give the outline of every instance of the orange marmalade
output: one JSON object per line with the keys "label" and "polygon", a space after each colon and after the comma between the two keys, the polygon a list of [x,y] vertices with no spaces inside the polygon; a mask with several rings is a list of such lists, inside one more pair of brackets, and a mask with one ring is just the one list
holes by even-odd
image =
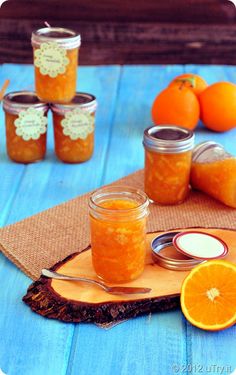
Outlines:
{"label": "orange marmalade", "polygon": [[119,187],[110,187],[101,189],[94,193],[90,199],[90,218],[91,238],[92,260],[94,269],[98,276],[107,282],[114,283],[124,283],[138,278],[144,270],[146,250],[146,219],[148,212],[148,201],[145,194],[134,189],[130,189]]}
{"label": "orange marmalade", "polygon": [[71,30],[60,28],[47,27],[33,32],[32,37],[32,42],[34,55],[35,77],[35,86],[37,95],[42,101],[64,103],[70,102],[73,98],[76,92],[77,69],[78,61],[78,54],[80,43],[80,35]]}
{"label": "orange marmalade", "polygon": [[176,204],[185,200],[189,192],[189,182],[191,162],[191,151],[174,154],[165,154],[153,152],[146,150],[145,157],[145,192],[151,200],[160,204]]}
{"label": "orange marmalade", "polygon": [[165,205],[172,204],[178,204],[185,200],[189,191],[189,184],[192,152],[194,137],[193,133],[189,130],[181,127],[164,125],[162,126],[154,126],[145,130],[143,143],[145,148],[145,168],[144,179],[145,191],[152,202]]}
{"label": "orange marmalade", "polygon": [[46,149],[47,114],[48,107],[45,103],[41,103],[33,92],[14,92],[5,96],[3,100],[3,106],[5,113],[6,135],[7,152],[10,159],[16,162],[23,163],[29,163],[38,161],[43,159],[45,155]]}
{"label": "orange marmalade", "polygon": [[236,208],[236,158],[226,152],[222,146],[212,141],[202,143],[195,148],[193,154],[193,161],[191,171],[191,184],[193,188],[200,190],[208,194],[214,198],[231,207]]}
{"label": "orange marmalade", "polygon": [[51,106],[53,114],[54,135],[55,143],[55,152],[57,156],[61,161],[69,163],[80,163],[89,160],[93,154],[94,146],[94,136],[95,114],[97,104],[96,99],[93,95],[85,93],[77,93],[73,100],[67,104],[54,104]]}

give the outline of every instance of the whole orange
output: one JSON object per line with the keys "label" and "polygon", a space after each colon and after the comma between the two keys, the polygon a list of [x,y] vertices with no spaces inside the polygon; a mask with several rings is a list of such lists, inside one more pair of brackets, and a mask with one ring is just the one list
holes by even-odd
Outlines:
{"label": "whole orange", "polygon": [[152,108],[152,117],[155,124],[163,124],[183,126],[184,127],[192,130],[196,127],[199,119],[200,109],[198,100],[194,93],[187,87],[179,87],[175,85],[172,87],[168,87],[159,94],[155,99]]}
{"label": "whole orange", "polygon": [[170,84],[169,86],[177,85],[180,87],[184,85],[185,86],[189,88],[198,96],[202,91],[206,89],[208,85],[206,81],[200,76],[192,73],[186,73],[176,77]]}
{"label": "whole orange", "polygon": [[206,127],[217,132],[223,132],[231,129],[236,126],[236,85],[232,83],[228,82],[219,82],[210,86],[200,94],[199,99],[201,111],[201,119]]}

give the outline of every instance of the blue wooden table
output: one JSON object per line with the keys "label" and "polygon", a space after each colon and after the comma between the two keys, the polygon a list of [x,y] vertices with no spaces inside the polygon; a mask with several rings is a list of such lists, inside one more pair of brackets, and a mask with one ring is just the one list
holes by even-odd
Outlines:
{"label": "blue wooden table", "polygon": [[[46,319],[34,314],[21,300],[31,281],[0,253],[0,369],[8,375],[133,375],[163,375],[187,373],[218,374],[231,374],[236,368],[236,326],[218,333],[205,332],[191,326],[184,318],[180,310],[154,314],[130,320],[109,330],[104,330],[92,324],[66,324]],[[5,145],[4,116],[1,108],[0,151],[0,226],[12,223],[112,181],[143,167],[142,132],[151,123],[150,110],[151,104],[156,94],[167,85],[172,78],[184,72],[194,72],[200,74],[210,83],[222,80],[236,82],[236,71],[235,67],[213,66],[177,66],[129,66],[79,67],[78,90],[90,92],[96,95],[99,103],[96,125],[96,145],[94,157],[88,162],[80,165],[66,165],[58,161],[54,155],[51,121],[49,127],[47,156],[45,161],[27,166],[10,162],[6,156]],[[29,65],[2,65],[0,69],[0,86],[7,77],[11,82],[8,91],[34,88],[33,66]],[[197,141],[212,139],[224,144],[228,151],[236,154],[236,129],[222,135],[210,132],[199,125],[196,133]]]}

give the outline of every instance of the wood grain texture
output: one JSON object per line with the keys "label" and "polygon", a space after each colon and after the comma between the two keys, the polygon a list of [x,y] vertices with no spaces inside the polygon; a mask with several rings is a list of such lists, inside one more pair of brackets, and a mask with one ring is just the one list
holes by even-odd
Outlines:
{"label": "wood grain texture", "polygon": [[11,62],[32,63],[32,51],[30,40],[32,30],[43,27],[45,19],[53,26],[59,26],[71,28],[81,33],[82,37],[82,45],[80,57],[80,64],[84,65],[93,64],[162,64],[167,63],[176,64],[181,63],[236,64],[236,35],[235,30],[236,10],[233,4],[227,0],[223,1],[215,0],[192,0],[187,2],[183,0],[160,2],[153,0],[138,0],[133,6],[132,2],[113,0],[114,1],[104,0],[96,4],[91,0],[87,1],[83,0],[79,3],[74,0],[70,0],[66,2],[53,0],[47,1],[16,1],[8,0],[2,7],[0,11],[0,34],[1,38],[0,53],[0,63]]}
{"label": "wood grain texture", "polygon": [[48,22],[52,20],[58,20],[62,21],[67,20],[83,21],[88,19],[92,21],[121,21],[128,22],[141,21],[170,22],[205,23],[225,23],[235,19],[234,5],[226,0],[190,0],[186,2],[185,0],[166,0],[165,2],[153,0],[136,0],[135,5],[131,2],[127,1],[111,0],[102,0],[95,4],[93,0],[80,0],[80,3],[76,0],[67,0],[66,4],[63,0],[20,0],[9,0],[1,7],[1,18],[23,19],[22,18],[42,20],[47,19]]}
{"label": "wood grain texture", "polygon": [[[130,320],[107,331],[90,324],[76,326],[43,319],[30,311],[21,301],[22,297],[31,281],[1,254],[0,259],[0,277],[1,281],[0,296],[1,303],[0,324],[0,368],[8,375],[79,375],[111,375],[127,375],[131,373],[135,375],[170,375],[174,364],[182,366],[188,364],[197,366],[216,365],[231,365],[232,371],[236,368],[235,348],[236,344],[235,327],[218,333],[209,333],[198,330],[187,324],[180,311],[159,313]],[[94,157],[91,161],[82,165],[71,166],[58,162],[53,153],[52,129],[50,120],[47,157],[45,161],[27,166],[11,163],[7,158],[5,152],[4,117],[1,108],[0,113],[1,124],[0,131],[0,225],[11,223],[71,198],[118,178],[143,166],[142,131],[151,122],[150,109],[152,101],[157,93],[167,85],[174,76],[185,71],[200,73],[210,84],[219,80],[230,80],[236,84],[236,67],[214,66],[147,66],[103,67],[79,67],[78,82],[79,90],[84,90],[96,94],[99,100],[96,129],[96,144]],[[10,91],[33,85],[33,67],[25,65],[5,65],[0,67],[0,82],[9,77],[11,81]],[[199,124],[196,134],[197,142],[209,139],[222,143],[231,152],[236,155],[236,130],[221,134],[208,131]]]}

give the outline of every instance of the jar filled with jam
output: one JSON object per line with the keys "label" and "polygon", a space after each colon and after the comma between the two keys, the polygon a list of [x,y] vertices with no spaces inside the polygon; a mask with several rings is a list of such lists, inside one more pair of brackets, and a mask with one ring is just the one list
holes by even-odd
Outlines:
{"label": "jar filled with jam", "polygon": [[161,126],[153,126],[145,130],[143,143],[145,150],[145,178],[144,176],[145,191],[151,201],[158,204],[168,205],[181,203],[185,200],[190,190],[189,185],[192,151],[194,143],[194,135],[192,131],[181,127],[169,125],[163,125]]}
{"label": "jar filled with jam", "polygon": [[119,283],[128,282],[137,278],[141,275],[144,269],[146,250],[146,221],[148,213],[148,198],[143,192],[132,188],[118,186],[101,188],[92,194],[89,201],[90,213],[91,242],[92,260],[95,271],[100,278],[108,282],[115,283]]}
{"label": "jar filled with jam", "polygon": [[69,163],[80,163],[89,160],[93,154],[94,146],[94,136],[95,114],[97,106],[97,102],[95,96],[87,93],[77,93],[71,102],[67,104],[52,104],[51,107],[53,114],[54,133],[55,145],[55,152],[57,156],[61,161]]}
{"label": "jar filled with jam", "polygon": [[38,161],[43,159],[45,155],[46,149],[47,116],[49,106],[46,104],[40,101],[34,92],[27,91],[11,92],[3,97],[3,108],[5,112],[6,136],[7,153],[10,159],[16,162],[23,163],[29,163]]}
{"label": "jar filled with jam", "polygon": [[196,146],[193,151],[193,155],[191,173],[191,184],[193,188],[200,190],[208,194],[214,198],[231,207],[236,208],[236,158],[225,150],[223,146],[213,141],[206,141]]}
{"label": "jar filled with jam", "polygon": [[31,41],[32,41],[34,56],[35,78],[35,87],[37,95],[42,101],[49,102],[53,102],[66,103],[71,101],[76,92],[77,67],[78,65],[78,53],[81,42],[80,35],[73,31],[68,29],[52,27],[46,27],[33,32]]}

